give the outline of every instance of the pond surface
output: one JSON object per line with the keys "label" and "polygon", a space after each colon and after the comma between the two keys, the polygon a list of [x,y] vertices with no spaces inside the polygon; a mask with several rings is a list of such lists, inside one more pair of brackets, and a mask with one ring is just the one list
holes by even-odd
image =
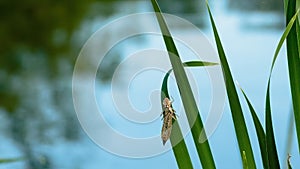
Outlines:
{"label": "pond surface", "polygon": [[[9,157],[27,156],[28,160],[19,162],[1,165],[0,169],[46,168],[78,169],[115,168],[133,169],[138,168],[177,168],[176,161],[168,143],[165,147],[161,145],[160,136],[161,124],[160,89],[163,77],[170,66],[162,39],[158,34],[148,33],[118,40],[124,33],[141,32],[148,30],[158,30],[155,17],[126,22],[120,27],[113,27],[98,39],[97,31],[127,15],[144,12],[152,12],[151,4],[146,1],[123,1],[121,2],[101,2],[89,4],[86,13],[68,40],[63,29],[56,28],[53,40],[59,46],[64,41],[70,41],[72,47],[71,52],[55,54],[57,58],[55,71],[49,68],[53,60],[46,57],[51,55],[45,50],[39,49],[33,52],[18,46],[21,73],[10,73],[10,71],[1,71],[0,77],[10,79],[8,84],[21,100],[19,105],[12,110],[3,105],[0,115],[0,129],[4,134],[0,135],[1,143],[0,148],[1,154],[0,158]],[[221,3],[212,2],[211,7],[233,76],[251,100],[261,121],[264,121],[264,104],[267,80],[273,55],[284,28],[284,21],[282,4],[267,7],[268,1],[247,3],[242,0],[239,4],[229,0]],[[201,59],[218,63],[213,35],[204,4],[190,0],[184,4],[179,1],[172,2],[173,8],[168,8],[169,1],[159,2],[162,10],[183,18],[199,27],[201,33],[177,22],[171,23],[175,29],[171,33],[178,36],[176,43],[183,61],[187,61],[199,59],[191,47],[184,43],[183,39],[198,47],[202,51]],[[286,152],[291,104],[285,49],[285,45],[278,57],[272,77],[272,98],[273,122],[281,165],[285,167]],[[226,97],[225,106],[220,113],[218,124],[210,138],[210,145],[218,168],[241,168],[242,166],[228,102]],[[88,53],[80,52],[84,44],[92,34],[99,43],[92,47],[94,53],[108,51],[98,69],[97,59],[86,60],[80,69],[82,79],[78,85],[80,89],[73,94],[80,96],[81,108],[87,112],[100,111],[103,119],[94,125],[93,115],[84,117],[95,130],[91,133],[84,127],[79,115],[75,113],[72,97],[72,81],[73,70],[77,57]],[[204,122],[212,109],[211,102],[214,98],[212,83],[209,71],[219,71],[219,67],[211,68],[190,68],[188,72],[192,87]],[[259,149],[254,126],[244,100],[242,101],[244,113],[258,168],[262,168]],[[173,106],[184,126],[185,117],[175,80],[172,74],[169,83],[170,93],[174,101]],[[151,139],[156,147],[139,142],[134,146],[106,132],[106,124],[117,134],[138,140]],[[186,141],[194,166],[201,168],[190,133],[186,133]],[[292,155],[291,162],[295,168],[300,164],[294,130],[292,148],[288,152]],[[95,83],[96,110],[92,105],[93,97],[87,91]],[[85,72],[92,72],[92,68],[96,70],[96,82],[87,82],[90,78]],[[89,138],[93,133],[104,143],[99,148],[97,139]]]}

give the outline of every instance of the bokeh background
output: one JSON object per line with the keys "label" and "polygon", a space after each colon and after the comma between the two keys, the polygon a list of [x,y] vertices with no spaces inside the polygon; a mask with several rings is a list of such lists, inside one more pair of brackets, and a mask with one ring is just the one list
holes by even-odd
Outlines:
{"label": "bokeh background", "polygon": [[[0,5],[0,129],[0,158],[25,157],[25,160],[13,163],[0,164],[0,169],[85,169],[108,168],[176,168],[176,162],[171,151],[154,157],[142,159],[134,159],[119,157],[103,150],[91,141],[81,128],[75,113],[72,100],[72,76],[74,64],[79,53],[86,40],[96,31],[106,24],[122,16],[139,12],[153,12],[150,1],[140,0],[90,0],[86,1],[76,0],[70,1],[66,0],[56,1],[51,0],[37,1],[30,0],[22,1],[1,0]],[[266,84],[272,57],[285,25],[283,1],[279,0],[224,0],[222,1],[210,1],[212,9],[228,58],[234,77],[246,91],[259,113],[260,120],[264,120],[264,99]],[[300,161],[293,135],[294,131],[288,132],[291,105],[285,52],[283,48],[275,69],[272,81],[272,103],[274,111],[274,125],[281,165],[285,165],[285,161],[288,152],[292,154],[292,165],[300,167]],[[211,139],[211,146],[218,168],[241,168],[237,143],[229,110],[227,105],[224,110],[224,115],[217,130]],[[158,0],[163,12],[173,14],[188,20],[200,28],[213,44],[213,37],[204,2],[197,0]],[[104,93],[109,90],[109,86],[115,69],[126,56],[126,49],[144,48],[149,42],[147,38],[139,37],[126,42],[121,46],[111,51],[98,71],[97,78],[97,90]],[[258,165],[262,167],[258,145],[250,115],[245,115]],[[201,169],[189,134],[187,140],[193,162],[196,167]],[[126,29],[139,29],[140,23],[127,25]],[[119,123],[116,119],[108,117],[111,123]],[[288,138],[293,138],[288,147]],[[135,84],[145,85],[142,81]],[[106,41],[114,37],[107,36]],[[105,42],[98,47],[105,46]],[[125,131],[127,126],[122,126]],[[161,123],[158,118],[157,124]]]}

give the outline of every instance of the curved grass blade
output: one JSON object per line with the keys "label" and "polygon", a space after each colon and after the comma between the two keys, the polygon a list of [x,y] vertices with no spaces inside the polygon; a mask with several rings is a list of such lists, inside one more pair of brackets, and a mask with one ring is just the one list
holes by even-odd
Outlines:
{"label": "curved grass blade", "polygon": [[211,66],[220,65],[217,63],[211,62],[197,61],[187,61],[189,62],[184,62],[183,65],[185,67],[196,67],[207,66]]}
{"label": "curved grass blade", "polygon": [[[294,113],[295,123],[297,136],[298,140],[298,145],[299,151],[300,153],[300,99],[300,50],[298,45],[299,39],[298,40],[299,34],[300,33],[297,33],[296,25],[293,25],[288,36],[287,37],[287,56],[289,73],[290,83]],[[288,2],[286,16],[286,21],[288,22],[299,12],[299,8],[296,13],[296,0],[289,0]],[[299,28],[299,22],[297,18],[296,23]]]}
{"label": "curved grass blade", "polygon": [[245,93],[241,87],[240,90],[241,90],[243,95],[246,100],[248,106],[251,113],[252,119],[254,123],[258,140],[260,148],[261,155],[264,168],[267,169],[269,168],[268,159],[268,157],[266,145],[266,135],[262,126],[261,122],[260,122],[258,117],[250,101]]}
{"label": "curved grass blade", "polygon": [[233,80],[228,63],[226,58],[225,53],[223,48],[216,28],[210,9],[207,0],[206,3],[209,14],[210,19],[214,34],[220,60],[225,80],[226,89],[229,101],[231,111],[234,125],[238,142],[239,146],[240,154],[242,160],[244,158],[243,151],[245,151],[245,155],[247,159],[247,163],[249,168],[256,168],[255,162],[249,137],[242,110],[235,86]]}
{"label": "curved grass blade", "polygon": [[[195,102],[193,94],[186,74],[184,70],[183,65],[180,58],[172,37],[164,20],[160,10],[156,1],[155,0],[151,0],[160,27],[167,50],[169,53],[169,57],[174,73],[177,84],[183,104],[191,130],[192,135],[194,143],[198,153],[199,158],[203,168],[208,168],[212,169],[216,168],[210,148],[209,144],[207,139],[204,143],[199,143],[198,140],[201,131],[204,130],[202,121],[200,117],[196,102]],[[181,161],[175,155],[177,162]],[[185,154],[180,157],[185,158]]]}
{"label": "curved grass blade", "polygon": [[269,163],[269,167],[272,169],[280,169],[280,166],[277,151],[275,140],[275,138],[273,128],[271,112],[270,99],[270,77],[268,81],[268,82],[266,98],[266,119],[265,126],[266,124],[266,142],[268,157]]}
{"label": "curved grass blade", "polygon": [[[193,168],[192,165],[190,157],[189,157],[187,148],[184,140],[182,134],[181,130],[178,123],[173,118],[173,126],[172,128],[170,140],[172,145],[176,144],[173,148],[173,151],[175,158],[179,160],[180,158],[180,161],[177,161],[179,169],[180,168]],[[162,86],[161,89],[162,94],[161,97],[161,102],[162,104],[163,100],[165,97],[170,98],[168,91],[168,79],[172,70],[171,68],[166,74],[163,80]],[[195,61],[188,61],[190,62],[185,62],[182,64],[186,67],[194,67],[207,66],[211,66],[218,65],[218,63],[209,62]],[[178,139],[179,137],[181,140],[177,145],[176,143],[174,140]],[[188,155],[183,158],[181,156],[186,154]]]}
{"label": "curved grass blade", "polygon": [[[220,64],[212,62],[198,61],[187,61],[189,62],[184,62],[183,65],[185,67],[194,67],[209,66],[213,66],[218,65]],[[167,86],[168,79],[170,75],[170,74],[173,69],[170,69],[166,74],[163,80],[161,91],[162,91],[163,95],[161,95],[161,103],[165,97],[171,98],[170,97],[168,93],[168,84]]]}
{"label": "curved grass blade", "polygon": [[272,73],[276,59],[284,41],[286,38],[287,40],[290,35],[291,31],[294,26],[294,23],[297,18],[297,16],[299,11],[299,9],[295,15],[291,18],[289,23],[288,23],[286,28],[276,48],[271,67],[270,74],[268,80],[267,90],[266,99],[266,141],[269,164],[269,167],[273,169],[274,168],[280,168],[275,140],[272,122],[271,112],[270,99],[270,82]]}
{"label": "curved grass blade", "polygon": [[[165,97],[170,98],[169,94],[168,93],[168,79],[170,75],[170,74],[173,69],[170,69],[166,74],[164,77],[161,90],[163,94],[161,96],[161,102],[163,102],[163,100]],[[185,67],[194,67],[209,66],[213,66],[218,65],[220,64],[212,62],[196,61],[187,61],[189,62],[184,62],[183,65]]]}
{"label": "curved grass blade", "polygon": [[271,72],[273,68],[276,60],[278,56],[280,50],[285,40],[286,38],[287,40],[288,35],[289,35],[292,28],[297,18],[299,11],[299,9],[290,20],[286,27],[284,32],[280,39],[280,40],[276,48],[275,53],[273,57],[271,68]]}
{"label": "curved grass blade", "polygon": [[[173,153],[177,162],[178,168],[193,168],[191,160],[182,134],[181,130],[177,121],[173,119],[173,125],[170,138],[171,143],[173,147]],[[168,85],[167,87],[168,78],[172,70],[169,70],[165,76],[163,80],[163,81],[161,89],[162,94],[161,95],[161,103],[163,103],[163,99],[167,97],[168,98],[170,98],[168,91]],[[174,143],[174,140],[179,139],[177,138],[181,139],[178,144]]]}

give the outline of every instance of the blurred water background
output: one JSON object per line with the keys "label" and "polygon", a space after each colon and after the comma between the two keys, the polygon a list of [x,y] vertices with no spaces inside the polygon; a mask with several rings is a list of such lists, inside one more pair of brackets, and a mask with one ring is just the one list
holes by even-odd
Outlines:
{"label": "blurred water background", "polygon": [[[151,158],[133,159],[114,155],[100,148],[90,140],[81,128],[74,110],[72,98],[72,78],[73,68],[77,57],[86,40],[96,31],[106,24],[122,16],[139,12],[153,12],[150,1],[128,1],[96,0],[82,1],[78,0],[70,1],[17,1],[1,0],[0,5],[0,38],[0,52],[1,56],[0,65],[0,158],[27,157],[23,161],[5,164],[0,164],[0,169],[76,169],[121,168],[125,169],[146,168],[176,168],[176,161],[171,151]],[[267,78],[269,73],[272,57],[285,26],[283,4],[282,0],[264,0],[246,1],[225,0],[220,2],[215,1],[211,2],[212,9],[218,28],[234,77],[245,90],[255,107],[261,120],[264,120],[264,103]],[[272,99],[274,127],[281,165],[285,167],[285,160],[287,156],[286,144],[289,136],[295,133],[288,133],[289,117],[291,106],[285,49],[279,55],[272,79]],[[130,52],[152,45],[163,44],[161,38],[136,37],[124,42],[109,53],[97,74],[96,90],[99,100],[109,98],[110,90],[110,83],[115,69]],[[218,168],[242,168],[230,112],[226,104],[220,124],[210,141],[211,148]],[[158,0],[163,12],[173,14],[188,20],[200,28],[213,45],[214,41],[204,2],[193,0]],[[105,113],[106,120],[120,132],[138,137],[156,135],[160,133],[161,122],[159,117],[150,125],[157,127],[149,130],[141,124],[127,125],[116,114],[111,101],[98,102]],[[140,94],[129,93],[140,109],[145,110],[150,106],[147,98],[143,100],[147,92],[154,88],[159,88],[163,74],[156,72],[147,72],[143,75],[139,75],[131,88]],[[245,115],[254,150],[258,168],[262,168],[259,150],[250,114]],[[290,152],[292,165],[300,167],[300,160],[297,150],[296,140],[294,136]],[[187,135],[187,142],[195,166],[201,169],[190,135]],[[205,114],[209,101],[205,97],[210,97],[209,91],[205,95],[205,88],[202,87],[204,95],[202,110]],[[134,24],[129,23],[126,29],[140,29],[144,23],[138,22]],[[98,47],[105,47],[105,41]],[[122,79],[126,76],[119,79],[122,88]],[[106,40],[113,38],[108,36]]]}

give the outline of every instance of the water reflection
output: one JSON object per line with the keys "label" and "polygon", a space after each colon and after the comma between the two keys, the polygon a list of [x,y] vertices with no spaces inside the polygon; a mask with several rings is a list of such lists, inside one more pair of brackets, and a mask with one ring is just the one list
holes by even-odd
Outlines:
{"label": "water reflection", "polygon": [[285,23],[284,12],[284,8],[283,1],[279,0],[264,0],[260,1],[254,0],[256,1],[250,1],[244,0],[238,1],[228,0],[228,2],[226,5],[227,11],[236,14],[240,20],[242,28],[246,30],[263,30],[261,29],[270,30],[275,29],[280,30],[284,29]]}
{"label": "water reflection", "polygon": [[[9,121],[5,127],[4,137],[9,140],[13,140],[13,145],[20,150],[10,156],[25,156],[26,160],[21,163],[31,169],[50,168],[55,161],[52,157],[48,157],[48,152],[43,152],[42,145],[54,145],[58,143],[58,138],[68,141],[76,141],[81,137],[81,133],[73,108],[70,82],[72,73],[72,66],[82,44],[78,42],[78,38],[77,33],[83,21],[94,15],[97,9],[97,15],[104,17],[108,17],[114,13],[115,5],[113,1],[60,1],[45,1],[41,2],[25,1],[16,2],[4,0],[0,2],[0,16],[1,20],[0,27],[1,45],[0,52],[1,56],[0,67],[0,77],[1,81],[0,90],[0,105],[3,110],[2,112],[3,121]],[[5,158],[6,154],[1,153],[1,158]]]}
{"label": "water reflection", "polygon": [[248,1],[250,0],[241,0],[237,1],[233,0],[228,0],[228,5],[229,9],[234,9],[242,11],[251,11],[255,12],[260,11],[271,11],[278,12],[282,13],[284,8],[283,7],[283,2],[285,1],[279,0],[254,0]]}
{"label": "water reflection", "polygon": [[[66,168],[74,168],[71,158],[59,156],[61,150],[68,156],[70,142],[81,142],[85,137],[78,124],[73,108],[71,90],[71,81],[73,65],[82,45],[92,32],[117,16],[128,13],[153,11],[151,5],[148,1],[96,1],[92,0],[88,1],[53,1],[49,0],[40,2],[22,1],[15,2],[8,0],[1,0],[0,5],[0,38],[0,53],[1,57],[0,66],[0,96],[1,116],[0,120],[1,138],[10,143],[8,156],[24,156],[28,159],[18,164],[9,164],[18,168],[29,168],[33,169],[48,168],[55,168],[69,164]],[[242,0],[238,1],[228,0],[227,11],[236,10],[235,16],[242,15],[244,10],[253,12],[253,16],[247,16],[246,20],[241,22],[244,29],[261,31],[261,28],[282,28],[283,22],[283,5],[281,0],[260,0],[252,1]],[[203,28],[207,23],[204,3],[194,0],[183,1],[179,0],[159,0],[163,12],[174,14],[182,17]],[[101,82],[110,82],[113,71],[122,58],[122,50],[117,50],[107,56],[107,61],[98,74]],[[102,152],[101,157],[105,154],[107,158],[118,159]],[[97,158],[93,163],[100,165]],[[84,141],[84,144],[90,146],[90,142]],[[55,152],[52,147],[60,147]],[[83,151],[89,155],[90,149]],[[82,152],[73,155],[81,157],[87,155],[77,155]],[[2,152],[0,158],[7,156]],[[270,11],[278,14],[265,13]],[[105,47],[105,43],[98,46]],[[131,163],[124,160],[124,164]],[[78,166],[78,168],[85,168],[85,166]]]}
{"label": "water reflection", "polygon": [[179,0],[159,0],[158,3],[160,6],[162,12],[172,14],[183,18],[191,22],[197,26],[199,27],[203,27],[205,23],[205,19],[204,19],[203,15],[206,9],[205,10],[205,6],[204,1],[192,0],[187,0],[183,1]]}

